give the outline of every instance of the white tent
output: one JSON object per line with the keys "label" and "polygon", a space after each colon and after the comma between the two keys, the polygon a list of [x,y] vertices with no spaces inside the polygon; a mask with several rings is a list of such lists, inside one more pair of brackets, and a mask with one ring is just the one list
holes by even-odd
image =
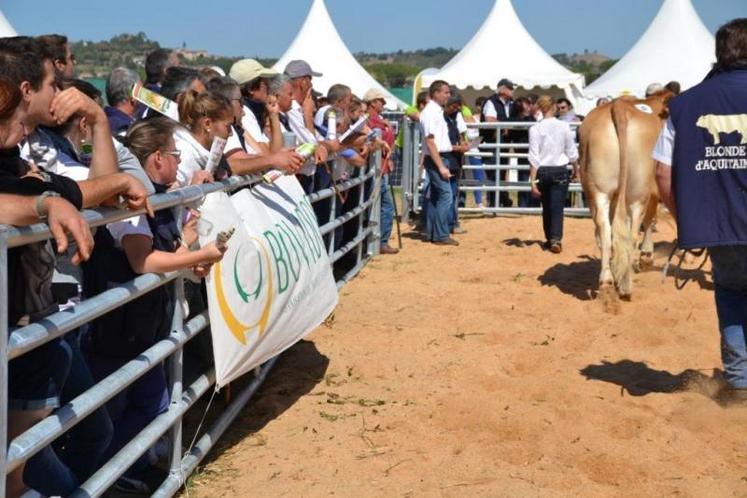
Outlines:
{"label": "white tent", "polygon": [[480,28],[467,45],[437,73],[423,76],[425,86],[440,78],[461,89],[472,88],[479,90],[485,87],[494,88],[501,78],[508,78],[518,85],[525,88],[557,86],[563,90],[570,99],[584,86],[584,76],[571,72],[547,54],[528,32],[517,15],[510,0],[496,0],[490,13]]}
{"label": "white tent", "polygon": [[387,107],[391,108],[404,107],[403,103],[389,92],[370,75],[354,58],[339,35],[330,17],[323,0],[314,0],[308,15],[301,29],[290,46],[274,66],[276,70],[282,72],[290,61],[299,59],[307,61],[314,71],[323,73],[322,77],[314,78],[314,89],[325,94],[333,84],[341,83],[351,87],[353,93],[360,97],[371,88],[375,88],[387,95]]}
{"label": "white tent", "polygon": [[679,81],[684,90],[702,81],[715,61],[715,40],[711,33],[702,23],[690,0],[665,0],[656,17],[643,35],[624,57],[603,75],[583,90],[588,98],[612,96],[616,97],[622,94],[632,94],[640,97],[645,95],[645,89],[650,83],[657,82],[663,84],[673,80]]}
{"label": "white tent", "polygon": [[0,38],[11,37],[17,36],[17,32],[12,26],[2,12],[0,10]]}

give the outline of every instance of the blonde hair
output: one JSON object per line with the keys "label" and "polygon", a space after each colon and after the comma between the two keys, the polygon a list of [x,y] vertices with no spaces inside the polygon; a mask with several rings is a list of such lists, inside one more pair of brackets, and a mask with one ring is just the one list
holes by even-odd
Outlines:
{"label": "blonde hair", "polygon": [[173,134],[176,124],[168,118],[160,116],[137,122],[131,126],[127,132],[126,136],[122,137],[120,140],[137,158],[141,165],[144,167],[149,156],[155,152],[167,146]]}
{"label": "blonde hair", "polygon": [[555,102],[553,98],[547,95],[543,95],[538,98],[536,103],[537,107],[543,114],[548,112],[555,104]]}
{"label": "blonde hair", "polygon": [[189,90],[180,95],[178,102],[178,110],[181,124],[182,123],[190,130],[195,132],[194,128],[200,118],[209,118],[213,120],[220,119],[233,120],[233,112],[230,101],[223,96],[213,93],[207,92],[198,94],[195,90]]}

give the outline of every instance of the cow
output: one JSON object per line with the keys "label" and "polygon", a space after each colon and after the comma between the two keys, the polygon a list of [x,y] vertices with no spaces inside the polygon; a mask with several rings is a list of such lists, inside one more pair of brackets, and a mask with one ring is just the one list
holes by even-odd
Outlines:
{"label": "cow", "polygon": [[[655,166],[652,153],[664,121],[668,116],[668,103],[673,95],[668,91],[662,91],[644,100],[622,97],[596,108],[588,115],[580,129],[581,181],[593,218],[597,243],[601,251],[600,293],[608,293],[614,285],[620,298],[629,299],[632,293],[632,272],[653,263],[653,244],[651,233],[658,206],[658,191],[655,181]],[[639,261],[634,262],[638,230],[642,224],[644,232]]]}
{"label": "cow", "polygon": [[720,145],[720,134],[729,134],[737,132],[741,135],[740,145],[747,145],[747,114],[717,115],[713,114],[709,114],[700,117],[696,123],[696,126],[706,129],[712,136],[714,145]]}

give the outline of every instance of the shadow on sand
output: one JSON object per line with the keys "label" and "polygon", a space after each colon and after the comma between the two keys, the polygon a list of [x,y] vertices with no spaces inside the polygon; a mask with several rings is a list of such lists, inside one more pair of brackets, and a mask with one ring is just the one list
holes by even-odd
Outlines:
{"label": "shadow on sand", "polygon": [[544,286],[550,286],[558,288],[561,292],[575,297],[580,300],[585,301],[591,300],[595,297],[598,285],[598,278],[601,266],[600,260],[584,254],[581,261],[576,261],[568,264],[562,263],[558,263],[547,269],[544,274],[538,276],[538,281]]}
{"label": "shadow on sand", "polygon": [[673,374],[667,371],[651,369],[646,363],[626,359],[613,363],[604,361],[600,364],[590,365],[580,370],[580,374],[588,380],[596,380],[610,383],[620,386],[622,392],[626,392],[632,396],[643,396],[653,393],[672,393],[685,391],[698,393],[712,399],[723,385],[722,377],[719,370],[714,370],[713,375],[709,376],[698,370],[688,369],[678,374]]}

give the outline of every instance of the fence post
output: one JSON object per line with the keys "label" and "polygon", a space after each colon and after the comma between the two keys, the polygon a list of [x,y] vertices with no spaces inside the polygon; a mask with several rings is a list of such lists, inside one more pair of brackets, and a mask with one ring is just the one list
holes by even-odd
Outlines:
{"label": "fence post", "polygon": [[502,133],[502,129],[499,123],[496,129],[496,152],[495,156],[496,160],[495,183],[496,190],[494,200],[495,198],[495,207],[496,211],[501,205],[501,193],[499,189],[501,185],[501,178],[502,170],[501,172],[500,167],[502,152],[501,145]]}
{"label": "fence post", "polygon": [[[381,233],[381,199],[383,182],[382,173],[382,154],[380,149],[375,151],[371,158],[371,167],[374,171],[372,192],[371,193],[373,202],[370,208],[369,225],[375,227],[372,232],[372,236],[368,238],[368,247],[367,251],[368,255],[373,256],[378,255],[380,251]],[[377,138],[381,138],[381,133],[379,129],[375,130]]]}
{"label": "fence post", "polygon": [[[182,402],[183,390],[183,347],[180,347],[168,358],[170,391],[170,401],[169,410],[176,410]],[[173,336],[182,336],[184,332],[184,303],[185,299],[184,288],[184,278],[180,276],[174,282],[174,296],[175,302],[171,334]],[[182,474],[182,419],[180,416],[170,431],[171,446],[170,465],[170,474]]]}
{"label": "fence post", "polygon": [[0,304],[0,498],[5,498],[7,452],[8,442],[7,438],[8,420],[8,355],[7,351],[8,339],[8,253],[7,233],[4,226],[0,226],[0,299],[4,300]]}
{"label": "fence post", "polygon": [[412,145],[412,131],[411,122],[405,115],[402,120],[402,127],[403,139],[401,155],[402,159],[401,194],[401,219],[402,223],[408,223],[410,218],[410,210],[412,206],[413,193],[412,190]]}

